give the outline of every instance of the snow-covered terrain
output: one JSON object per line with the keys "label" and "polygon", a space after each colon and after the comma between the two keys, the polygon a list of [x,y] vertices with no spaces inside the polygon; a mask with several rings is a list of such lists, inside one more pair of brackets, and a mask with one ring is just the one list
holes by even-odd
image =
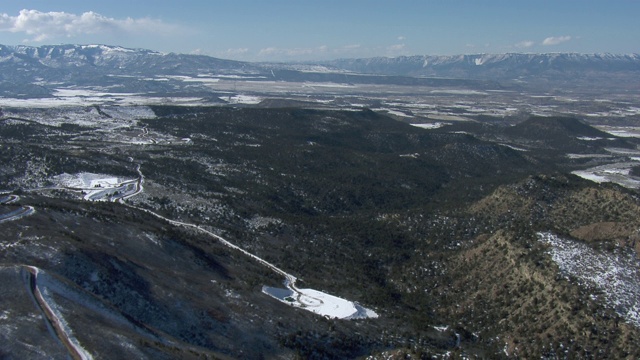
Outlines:
{"label": "snow-covered terrain", "polygon": [[70,188],[83,191],[85,200],[96,201],[116,201],[120,199],[129,197],[139,192],[138,179],[126,179],[117,177],[110,175],[87,173],[68,174],[64,173],[53,177],[52,180],[59,186],[65,188]]}
{"label": "snow-covered terrain", "polygon": [[236,250],[251,258],[285,278],[284,283],[286,288],[276,288],[263,286],[262,292],[280,301],[315,313],[322,316],[326,316],[331,318],[350,319],[378,318],[378,314],[371,310],[363,307],[356,303],[319,291],[311,289],[298,289],[295,284],[298,279],[291,274],[286,272],[273,264],[242,248],[236,245],[222,237],[200,226],[170,219],[149,210],[129,205],[130,206],[164,220],[174,225],[196,229],[216,239],[229,248]]}
{"label": "snow-covered terrain", "polygon": [[54,97],[32,98],[25,99],[21,98],[6,98],[0,97],[0,106],[5,107],[40,108],[49,108],[79,106],[106,105],[131,106],[154,105],[169,105],[194,106],[206,104],[201,97],[189,97],[159,96],[131,93],[103,92],[97,92],[92,89],[57,89]]}
{"label": "snow-covered terrain", "polygon": [[640,188],[640,179],[639,179],[629,174],[632,167],[638,164],[635,162],[625,162],[623,163],[617,163],[598,166],[584,170],[573,171],[572,174],[576,175],[581,177],[598,183],[607,182],[615,183],[628,188]]}
{"label": "snow-covered terrain", "polygon": [[[622,127],[608,126],[597,126],[598,129],[616,136],[621,137],[633,137],[640,138],[640,127],[630,127],[626,126]],[[602,116],[602,114],[595,114],[598,116]]]}
{"label": "snow-covered terrain", "polygon": [[84,189],[91,189],[97,187],[111,187],[115,186],[124,180],[110,175],[90,173],[82,172],[83,173],[71,174],[64,173],[53,177],[53,180],[59,185],[65,187]]}
{"label": "snow-covered terrain", "polygon": [[401,111],[385,108],[381,108],[376,110],[379,110],[386,111],[388,114],[397,116],[402,117],[413,117],[412,115],[405,113]]}
{"label": "snow-covered terrain", "polygon": [[597,251],[583,243],[559,237],[551,233],[538,233],[538,240],[550,245],[549,252],[561,271],[569,280],[576,279],[580,285],[602,295],[596,295],[628,322],[640,328],[640,261],[636,258],[635,254],[627,249],[617,249],[612,253]]}
{"label": "snow-covered terrain", "polygon": [[409,124],[416,127],[419,127],[425,129],[435,129],[440,128],[447,125],[451,125],[449,123],[437,122],[433,123],[425,123],[417,124],[419,123]]}
{"label": "snow-covered terrain", "polygon": [[[100,128],[106,130],[111,130],[119,128],[135,126],[140,119],[152,119],[156,117],[155,113],[148,106],[105,106],[98,108],[91,106],[66,106],[61,108],[57,107],[45,106],[41,108],[29,106],[22,106],[18,107],[2,108],[3,117],[7,118],[24,119],[45,125],[58,127],[64,124],[72,124],[90,128]],[[8,99],[0,99],[0,106],[3,106],[3,101]],[[32,101],[41,100],[49,100],[47,99],[35,99]]]}
{"label": "snow-covered terrain", "polygon": [[240,95],[236,95],[227,97],[220,97],[220,99],[226,101],[231,104],[256,104],[260,103],[263,99],[259,97],[255,96],[246,95],[238,94]]}
{"label": "snow-covered terrain", "polygon": [[287,289],[263,286],[262,292],[286,304],[307,310],[312,312],[329,318],[348,319],[378,318],[378,315],[374,311],[365,308],[356,303],[313,289],[297,289],[285,288]]}

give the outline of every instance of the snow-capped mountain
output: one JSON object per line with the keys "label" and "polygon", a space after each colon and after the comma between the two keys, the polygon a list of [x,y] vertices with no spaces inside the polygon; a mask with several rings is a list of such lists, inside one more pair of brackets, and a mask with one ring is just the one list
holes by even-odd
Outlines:
{"label": "snow-capped mountain", "polygon": [[59,69],[72,69],[76,71],[93,73],[98,72],[125,74],[192,74],[204,71],[220,70],[231,71],[251,71],[252,66],[247,63],[229,60],[223,60],[207,56],[170,53],[166,54],[144,49],[129,49],[117,46],[97,45],[47,45],[38,47],[24,46],[8,46],[0,45],[0,63],[3,68],[9,65],[22,66],[30,70]]}
{"label": "snow-capped mountain", "polygon": [[500,89],[511,86],[521,87],[526,86],[548,89],[554,86],[591,89],[596,85],[599,89],[610,88],[636,91],[640,82],[640,55],[586,54],[489,54],[446,56],[408,56],[392,58],[345,59],[326,62],[301,64],[271,63],[254,63],[220,59],[202,55],[163,53],[142,49],[129,49],[117,46],[97,45],[47,45],[38,47],[0,45],[0,95],[8,97],[34,97],[51,96],[56,87],[87,86],[114,91],[154,94],[207,92],[211,90],[205,86],[193,86],[193,82],[168,81],[182,77],[221,76],[226,79],[261,81],[308,82],[443,87],[464,87],[472,89]]}
{"label": "snow-capped mountain", "polygon": [[398,75],[407,76],[429,76],[465,78],[491,78],[495,79],[512,78],[521,76],[558,74],[565,75],[580,73],[588,73],[631,72],[640,73],[640,54],[617,55],[613,54],[593,54],[559,53],[537,54],[506,53],[508,54],[486,54],[443,56],[404,56],[393,58],[382,57],[359,59],[342,59],[324,63],[325,65],[356,72],[374,74]]}
{"label": "snow-capped mountain", "polygon": [[[217,71],[263,73],[270,74],[272,70],[285,70],[309,73],[356,72],[356,73],[401,76],[424,76],[462,78],[500,79],[531,75],[588,73],[593,72],[620,72],[627,71],[640,73],[640,54],[617,55],[613,54],[585,54],[569,53],[523,54],[519,53],[462,55],[450,56],[404,56],[392,58],[382,57],[355,59],[342,59],[310,65],[300,70],[301,64],[261,64],[219,59],[208,56],[169,53],[167,54],[145,49],[129,49],[117,46],[97,45],[47,45],[38,47],[24,46],[8,46],[0,45],[0,64],[4,68],[9,65],[26,67],[24,69],[73,69],[77,71],[98,71],[137,74],[172,74],[195,75],[205,72]],[[5,71],[4,77],[9,76]]]}

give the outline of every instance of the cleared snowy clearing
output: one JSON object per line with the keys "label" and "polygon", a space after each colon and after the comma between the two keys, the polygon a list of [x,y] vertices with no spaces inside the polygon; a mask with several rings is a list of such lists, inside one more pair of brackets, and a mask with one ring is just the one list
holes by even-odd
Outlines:
{"label": "cleared snowy clearing", "polygon": [[262,100],[262,98],[255,96],[243,95],[238,95],[226,97],[220,97],[220,99],[226,101],[231,104],[243,104],[252,105],[259,104]]}
{"label": "cleared snowy clearing", "polygon": [[140,192],[140,186],[137,179],[127,179],[116,177],[111,175],[88,173],[68,174],[64,173],[53,177],[52,179],[58,186],[78,190],[82,190],[85,195],[83,199],[91,201],[117,201],[120,199],[130,197]]}
{"label": "cleared snowy clearing", "polygon": [[341,319],[353,319],[376,318],[379,316],[373,311],[365,308],[353,302],[319,291],[312,289],[294,289],[288,288],[286,289],[263,286],[262,292],[286,304],[296,307],[304,309],[325,317]]}
{"label": "cleared snowy clearing", "polygon": [[124,181],[123,179],[110,175],[81,172],[83,173],[71,174],[64,173],[53,177],[54,182],[61,186],[65,187],[81,189],[89,189],[97,186],[112,187]]}
{"label": "cleared snowy clearing", "polygon": [[596,251],[585,244],[567,239],[561,238],[551,233],[537,233],[539,241],[551,245],[549,252],[552,258],[558,265],[562,274],[570,278],[575,278],[581,286],[601,291],[602,300],[628,322],[640,328],[640,262],[631,251],[624,249],[617,249],[612,253]]}

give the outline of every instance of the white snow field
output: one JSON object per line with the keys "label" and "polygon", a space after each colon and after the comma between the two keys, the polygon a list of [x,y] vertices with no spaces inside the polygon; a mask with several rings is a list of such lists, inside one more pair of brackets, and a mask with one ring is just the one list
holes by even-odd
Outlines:
{"label": "white snow field", "polygon": [[220,97],[221,100],[226,101],[231,104],[245,104],[250,105],[259,104],[263,99],[260,97],[240,94],[228,97]]}
{"label": "white snow field", "polygon": [[313,289],[295,289],[295,291],[290,288],[279,288],[263,286],[262,292],[286,304],[307,310],[322,316],[330,318],[345,319],[353,319],[376,318],[379,316],[374,311],[365,308],[354,302],[344,299]]}
{"label": "white snow field", "polygon": [[53,177],[52,179],[59,187],[70,188],[83,191],[85,200],[96,201],[118,201],[118,199],[129,197],[139,192],[138,179],[125,179],[110,175],[89,173],[83,172],[84,173],[70,174],[64,173]]}
{"label": "white snow field", "polygon": [[440,128],[447,125],[451,125],[450,123],[436,122],[434,123],[413,123],[409,125],[425,129],[435,129]]}
{"label": "white snow field", "polygon": [[65,187],[86,189],[89,188],[93,188],[98,186],[107,187],[112,187],[124,181],[117,177],[110,175],[81,172],[83,173],[71,174],[64,173],[53,177],[54,182]]}
{"label": "white snow field", "polygon": [[538,240],[551,246],[548,250],[553,260],[557,263],[562,274],[569,279],[575,278],[580,285],[589,289],[594,289],[608,306],[614,310],[628,322],[636,327],[640,327],[640,262],[632,251],[625,249],[617,249],[612,252],[597,251],[583,243],[559,237],[551,233],[541,233],[537,234]]}

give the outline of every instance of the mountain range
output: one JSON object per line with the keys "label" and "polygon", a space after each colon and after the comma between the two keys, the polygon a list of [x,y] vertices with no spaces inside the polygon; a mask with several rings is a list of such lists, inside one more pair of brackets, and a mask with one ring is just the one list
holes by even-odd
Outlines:
{"label": "mountain range", "polygon": [[445,56],[402,56],[393,58],[383,57],[360,59],[344,59],[331,61],[326,64],[341,69],[358,72],[391,75],[478,78],[495,78],[504,79],[525,76],[538,76],[543,74],[560,73],[568,74],[579,72],[585,73],[596,72],[640,72],[640,54],[634,54],[623,55],[609,54],[548,53],[540,54],[505,53],[507,54],[484,54]]}
{"label": "mountain range", "polygon": [[[75,84],[110,85],[105,76],[197,76],[203,74],[249,76],[256,80],[271,80],[291,82],[324,82],[403,85],[446,86],[466,85],[475,88],[495,88],[526,84],[585,85],[589,88],[596,82],[601,87],[630,87],[634,90],[640,78],[640,55],[554,53],[546,54],[487,54],[448,56],[404,56],[393,58],[382,57],[361,59],[345,59],[312,63],[255,63],[220,59],[208,56],[157,52],[143,49],[129,49],[117,46],[97,45],[49,45],[37,47],[0,45],[0,87],[6,96],[42,95],[48,93],[41,88],[50,82]],[[168,91],[172,89],[155,84],[152,91]]]}

